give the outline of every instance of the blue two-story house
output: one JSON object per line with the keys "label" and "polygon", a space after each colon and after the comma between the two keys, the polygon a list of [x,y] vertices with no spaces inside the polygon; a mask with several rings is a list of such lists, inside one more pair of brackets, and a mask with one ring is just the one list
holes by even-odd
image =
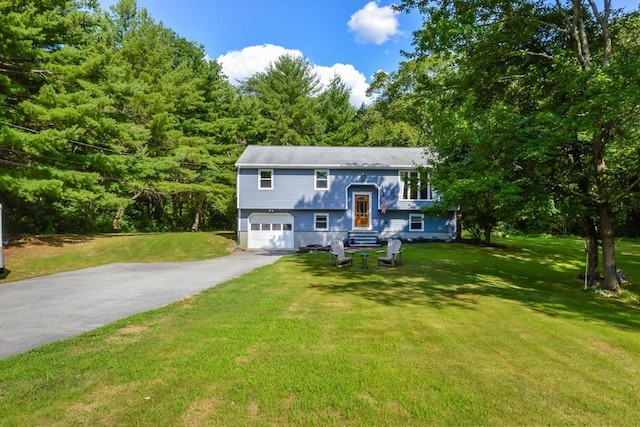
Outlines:
{"label": "blue two-story house", "polygon": [[236,163],[237,177],[238,239],[240,245],[249,248],[294,249],[302,246],[325,245],[337,238],[353,245],[367,245],[393,237],[407,239],[449,239],[455,235],[455,215],[453,211],[442,217],[427,216],[420,209],[433,203],[437,195],[429,185],[426,174],[419,166],[427,166],[423,148],[282,146],[251,146],[247,147]]}

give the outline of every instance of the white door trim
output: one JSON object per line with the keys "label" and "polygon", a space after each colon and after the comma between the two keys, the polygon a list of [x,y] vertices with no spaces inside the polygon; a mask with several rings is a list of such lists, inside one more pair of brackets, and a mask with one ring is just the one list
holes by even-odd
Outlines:
{"label": "white door trim", "polygon": [[[372,192],[358,191],[354,191],[351,196],[351,201],[352,223],[352,230],[372,230],[372,201],[373,199]],[[368,196],[368,227],[356,227],[356,207],[355,202],[356,196],[360,196],[358,195],[363,195]]]}

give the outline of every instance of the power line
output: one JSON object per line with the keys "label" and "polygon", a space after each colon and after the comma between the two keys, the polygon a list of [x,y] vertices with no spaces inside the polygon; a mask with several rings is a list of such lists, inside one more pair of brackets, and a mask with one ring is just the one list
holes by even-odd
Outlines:
{"label": "power line", "polygon": [[16,154],[43,159],[53,160],[53,161],[84,166],[88,166],[84,163],[74,161],[65,159],[60,159],[48,156],[45,156],[26,152],[14,149],[4,147],[0,147],[0,150],[10,152]]}
{"label": "power line", "polygon": [[[108,148],[94,145],[62,137],[58,136],[58,138],[75,145],[78,145],[98,150],[103,151],[109,152],[121,155],[132,156],[132,154],[122,152]],[[37,130],[22,126],[10,123],[0,120],[0,123],[4,124],[11,127],[35,134],[39,134],[42,132]]]}
{"label": "power line", "polygon": [[[47,168],[51,167],[50,166],[39,164],[29,164],[11,161],[3,159],[0,159],[0,163],[11,164],[9,165],[19,166],[42,170],[43,167]],[[100,180],[107,181],[112,181],[121,182],[121,180],[116,178],[106,177],[96,172],[76,171],[77,172],[96,175],[98,176]],[[42,156],[36,156],[39,157],[44,157]],[[6,150],[9,151],[11,150]]]}
{"label": "power line", "polygon": [[[78,145],[102,151],[114,153],[119,155],[130,156],[135,156],[132,154],[123,152],[78,141],[58,136],[57,138],[75,145]],[[0,120],[0,123],[15,128],[35,134],[39,134],[42,132],[34,129]],[[184,161],[179,161],[181,164],[200,167],[211,167],[211,165],[204,163],[200,163]],[[213,167],[224,167],[235,168],[235,164],[214,164]],[[23,153],[28,155],[37,156],[36,154]],[[45,156],[39,156],[43,158],[48,158]],[[49,159],[58,160],[58,159],[49,158]]]}
{"label": "power line", "polygon": [[15,165],[16,166],[21,166],[32,167],[34,166],[22,163],[10,161],[8,160],[0,159],[0,162],[7,164]]}

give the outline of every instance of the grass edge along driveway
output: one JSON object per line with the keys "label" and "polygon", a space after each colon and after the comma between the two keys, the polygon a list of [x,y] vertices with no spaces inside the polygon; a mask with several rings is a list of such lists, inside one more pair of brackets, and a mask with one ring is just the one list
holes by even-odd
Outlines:
{"label": "grass edge along driveway", "polygon": [[[403,267],[367,269],[329,267],[327,254],[292,255],[179,303],[128,318],[87,334],[0,361],[0,425],[248,425],[543,425],[633,425],[639,414],[640,324],[637,305],[583,291],[577,276],[582,266],[581,241],[566,239],[518,239],[495,249],[451,244],[406,244]],[[619,246],[620,265],[632,279],[640,276],[639,244],[627,241]]]}
{"label": "grass edge along driveway", "polygon": [[53,235],[33,236],[12,240],[10,246],[5,249],[6,271],[0,277],[0,285],[18,280],[114,263],[126,262],[143,263],[193,261],[210,259],[228,255],[234,244],[233,235],[227,232],[209,232],[191,233],[153,233],[109,234],[93,236],[77,235]]}

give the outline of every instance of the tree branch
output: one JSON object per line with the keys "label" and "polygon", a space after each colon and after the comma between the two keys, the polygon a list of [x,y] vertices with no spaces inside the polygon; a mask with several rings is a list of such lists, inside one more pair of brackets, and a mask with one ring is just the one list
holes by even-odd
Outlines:
{"label": "tree branch", "polygon": [[[627,192],[631,191],[636,185],[640,184],[640,175],[636,180],[631,183],[626,189]],[[611,198],[611,203],[615,203],[619,200],[625,195],[627,195],[625,193],[621,191],[618,195]]]}
{"label": "tree branch", "polygon": [[518,52],[522,53],[527,55],[538,56],[548,59],[553,59],[553,56],[543,52],[535,52],[524,49],[519,49]]}
{"label": "tree branch", "polygon": [[573,16],[571,19],[563,7],[560,0],[556,0],[556,7],[563,17],[574,40],[576,44],[576,52],[578,59],[581,64],[582,68],[586,70],[590,68],[590,58],[586,36],[581,18],[580,19],[581,0],[571,0],[573,8]]}
{"label": "tree branch", "polygon": [[583,69],[587,70],[591,67],[591,59],[589,46],[588,39],[586,31],[582,14],[582,0],[572,0],[573,7],[574,17],[575,30],[580,41],[580,53],[582,60]]}
{"label": "tree branch", "polygon": [[594,15],[601,28],[604,46],[603,63],[603,67],[608,67],[612,50],[612,43],[608,23],[611,10],[611,0],[604,0],[604,10],[602,14],[599,11],[595,0],[588,0]]}

